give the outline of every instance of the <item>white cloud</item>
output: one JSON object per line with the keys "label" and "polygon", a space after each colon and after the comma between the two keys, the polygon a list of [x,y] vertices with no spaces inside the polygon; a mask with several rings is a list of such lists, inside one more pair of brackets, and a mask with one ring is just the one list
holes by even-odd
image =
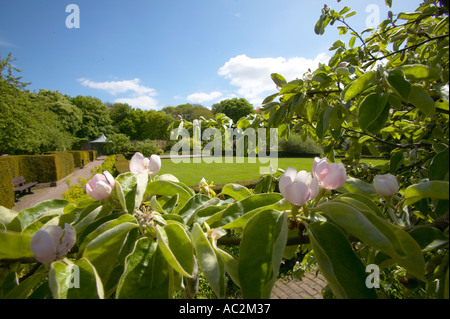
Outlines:
{"label": "white cloud", "polygon": [[81,78],[77,80],[84,86],[91,88],[105,91],[112,95],[123,94],[121,93],[131,92],[132,97],[124,97],[115,99],[114,102],[119,103],[126,103],[133,107],[140,108],[146,110],[158,108],[158,101],[152,97],[157,95],[156,90],[140,84],[140,79],[136,78],[132,80],[112,81],[97,82],[89,80],[85,78]]}
{"label": "white cloud", "polygon": [[206,93],[196,93],[190,94],[187,98],[188,101],[194,103],[202,103],[214,100],[222,96],[222,93],[220,92],[214,91],[216,92]]}
{"label": "white cloud", "polygon": [[323,52],[313,59],[308,59],[300,57],[296,57],[288,59],[282,57],[274,58],[251,58],[245,55],[239,55],[229,60],[219,69],[218,74],[229,80],[231,85],[238,87],[238,93],[245,98],[251,103],[258,106],[266,96],[274,92],[276,88],[270,76],[273,73],[281,74],[288,82],[297,78],[302,78],[303,75],[310,67],[312,71],[318,67],[319,62],[326,63],[329,58]]}
{"label": "white cloud", "polygon": [[130,91],[135,93],[139,95],[145,95],[152,96],[156,95],[155,89],[143,86],[139,84],[140,79],[136,78],[132,80],[114,81],[96,82],[83,78],[77,80],[84,86],[92,88],[106,91],[113,95]]}
{"label": "white cloud", "polygon": [[157,109],[158,105],[158,101],[155,99],[149,96],[144,95],[142,96],[127,98],[119,98],[115,100],[114,99],[114,103],[125,103],[130,105],[131,106],[145,110]]}
{"label": "white cloud", "polygon": [[13,47],[13,48],[17,47],[16,45],[10,42],[0,39],[0,47]]}

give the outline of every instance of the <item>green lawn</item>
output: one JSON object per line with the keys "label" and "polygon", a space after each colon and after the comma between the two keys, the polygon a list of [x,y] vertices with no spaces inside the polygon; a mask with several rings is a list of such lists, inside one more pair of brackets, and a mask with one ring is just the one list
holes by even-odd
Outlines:
{"label": "green lawn", "polygon": [[[203,158],[201,163],[193,163],[193,159],[185,159],[191,162],[185,163],[173,163],[171,159],[162,159],[162,166],[159,174],[164,174],[169,173],[175,176],[182,182],[190,186],[198,184],[203,177],[209,182],[213,181],[216,184],[235,182],[256,179],[260,177],[260,167],[267,168],[270,163],[260,163],[256,157],[256,163],[248,163],[246,158],[244,163],[237,163],[235,157],[233,163],[225,163],[225,159],[221,158],[222,163],[205,163]],[[304,170],[311,172],[314,158],[278,158],[278,168],[285,169],[288,167],[294,167],[298,170]],[[371,162],[374,166],[385,162],[382,160],[367,159],[366,162]]]}

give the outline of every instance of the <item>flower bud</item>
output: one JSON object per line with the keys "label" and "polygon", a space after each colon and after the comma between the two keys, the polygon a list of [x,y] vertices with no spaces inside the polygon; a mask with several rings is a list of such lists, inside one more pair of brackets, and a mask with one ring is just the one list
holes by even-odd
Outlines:
{"label": "flower bud", "polygon": [[112,176],[109,172],[106,171],[102,174],[96,174],[86,185],[86,193],[92,198],[96,200],[102,200],[108,198],[111,194],[115,184],[114,178]]}
{"label": "flower bud", "polygon": [[312,173],[314,177],[317,177],[320,186],[328,190],[333,190],[341,187],[345,182],[347,176],[345,166],[342,164],[328,163],[326,158],[319,159],[317,156],[314,160]]}
{"label": "flower bud", "polygon": [[295,168],[290,167],[286,169],[279,182],[279,188],[281,193],[290,203],[295,205],[300,206],[304,205],[307,201],[312,199],[316,197],[318,193],[318,182],[316,178],[312,177],[310,173],[303,171],[297,172]]}
{"label": "flower bud", "polygon": [[374,187],[377,193],[384,196],[391,196],[397,193],[399,189],[399,185],[395,176],[390,174],[387,174],[383,175],[376,175],[373,181]]}
{"label": "flower bud", "polygon": [[145,158],[140,152],[136,152],[133,156],[130,161],[129,167],[131,172],[135,173],[139,173],[145,171],[149,172],[148,173],[148,174],[153,175],[157,174],[160,170],[161,166],[161,160],[159,156],[157,155],[151,155],[150,158]]}
{"label": "flower bud", "polygon": [[43,229],[36,232],[30,243],[30,248],[34,255],[36,260],[44,264],[49,264],[65,256],[74,245],[76,241],[76,232],[73,226],[66,223],[65,225],[64,232],[58,225],[50,225]]}

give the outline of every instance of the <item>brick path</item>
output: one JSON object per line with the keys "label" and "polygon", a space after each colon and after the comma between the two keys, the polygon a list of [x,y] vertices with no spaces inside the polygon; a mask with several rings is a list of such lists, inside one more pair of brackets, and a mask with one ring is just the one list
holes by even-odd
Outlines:
{"label": "brick path", "polygon": [[320,273],[317,276],[313,273],[305,273],[301,280],[294,277],[290,278],[282,278],[277,281],[274,286],[272,290],[271,299],[322,299],[322,295],[321,290],[328,284]]}

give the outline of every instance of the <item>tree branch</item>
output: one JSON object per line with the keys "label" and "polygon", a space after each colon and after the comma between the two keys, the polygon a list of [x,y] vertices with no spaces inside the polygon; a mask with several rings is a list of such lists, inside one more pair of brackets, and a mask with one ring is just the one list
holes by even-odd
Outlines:
{"label": "tree branch", "polygon": [[392,52],[381,57],[373,57],[371,54],[372,58],[373,59],[369,59],[368,62],[372,63],[383,59],[393,55],[399,53],[410,50],[413,50],[422,45],[432,41],[441,39],[449,36],[449,34],[445,34],[443,35],[438,36],[434,37],[431,37],[428,39],[419,43],[412,45],[396,51]]}

